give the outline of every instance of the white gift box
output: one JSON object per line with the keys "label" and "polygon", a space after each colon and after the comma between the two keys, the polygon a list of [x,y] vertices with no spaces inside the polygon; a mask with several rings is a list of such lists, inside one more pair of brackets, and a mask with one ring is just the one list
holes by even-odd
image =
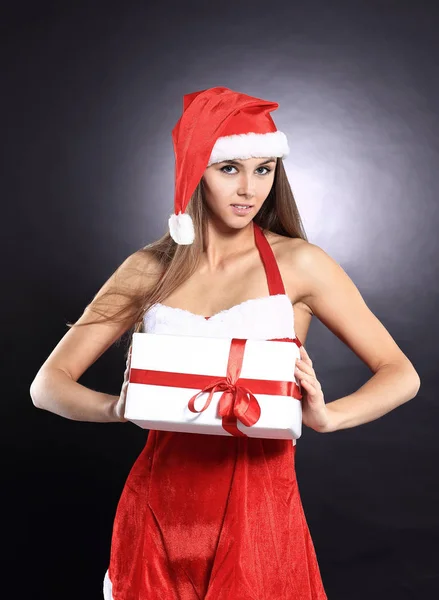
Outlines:
{"label": "white gift box", "polygon": [[124,417],[142,428],[169,431],[221,435],[233,435],[277,439],[296,439],[301,436],[302,420],[301,389],[294,376],[295,361],[301,357],[297,344],[290,338],[283,341],[209,337],[134,332],[133,336]]}

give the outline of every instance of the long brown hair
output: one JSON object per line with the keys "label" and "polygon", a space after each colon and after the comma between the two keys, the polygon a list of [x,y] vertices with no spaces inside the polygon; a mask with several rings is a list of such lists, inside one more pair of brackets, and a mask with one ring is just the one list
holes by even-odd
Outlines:
{"label": "long brown hair", "polygon": [[[193,218],[195,237],[193,244],[187,245],[176,244],[168,231],[159,239],[139,249],[135,254],[138,258],[135,265],[140,265],[142,281],[145,282],[145,277],[150,277],[154,284],[137,288],[115,283],[102,293],[95,296],[86,309],[101,316],[98,320],[79,323],[67,323],[68,327],[113,321],[130,321],[132,325],[128,331],[127,348],[131,344],[132,334],[143,330],[143,322],[144,314],[152,304],[163,301],[195,272],[204,247],[205,231],[207,220],[204,200],[203,183],[201,179],[191,198],[186,211]],[[282,159],[277,158],[273,185],[261,208],[254,218],[254,222],[263,229],[291,238],[300,238],[308,241],[296,203],[285,171]],[[123,307],[117,310],[117,302],[111,301],[110,297],[118,298],[123,297],[128,299],[121,303]],[[116,282],[120,266],[113,275],[112,281]],[[148,265],[153,267],[150,272],[145,271]]]}

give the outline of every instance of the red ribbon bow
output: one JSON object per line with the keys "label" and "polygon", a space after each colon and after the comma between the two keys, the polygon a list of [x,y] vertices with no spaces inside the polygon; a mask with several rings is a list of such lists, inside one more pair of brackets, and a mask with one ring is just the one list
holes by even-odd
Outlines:
{"label": "red ribbon bow", "polygon": [[[222,418],[222,425],[224,429],[233,435],[243,436],[247,436],[237,428],[237,419],[246,426],[252,426],[257,422],[261,414],[261,409],[256,397],[248,388],[233,382],[232,378],[229,375],[225,378],[219,379],[211,382],[191,398],[188,403],[188,408],[193,412],[201,412],[207,409],[211,402],[214,392],[223,390],[218,405],[218,413]],[[203,407],[199,410],[195,409],[194,404],[197,397],[201,394],[210,390],[209,395]]]}

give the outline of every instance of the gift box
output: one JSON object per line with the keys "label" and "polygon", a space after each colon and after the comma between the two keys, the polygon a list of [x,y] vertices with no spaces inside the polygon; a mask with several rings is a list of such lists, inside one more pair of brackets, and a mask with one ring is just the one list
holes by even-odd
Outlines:
{"label": "gift box", "polygon": [[276,340],[207,337],[136,332],[133,334],[124,417],[142,428],[178,432],[255,437],[277,439],[297,439],[301,436],[302,420],[301,389],[294,376],[295,363],[300,356],[299,348],[292,339]]}

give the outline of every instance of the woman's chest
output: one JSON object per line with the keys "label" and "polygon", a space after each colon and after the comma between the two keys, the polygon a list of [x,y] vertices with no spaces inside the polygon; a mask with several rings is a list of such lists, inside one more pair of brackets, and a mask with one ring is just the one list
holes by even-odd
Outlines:
{"label": "woman's chest", "polygon": [[195,336],[258,339],[271,340],[269,339],[289,338],[294,339],[296,336],[294,324],[294,309],[287,294],[281,293],[246,300],[227,309],[218,312],[209,317],[194,313],[185,309],[169,306],[158,302],[151,306],[145,314],[143,331],[153,333]]}
{"label": "woman's chest", "polygon": [[302,299],[303,293],[294,259],[294,250],[306,241],[278,236],[271,247],[273,251],[271,264],[262,264],[260,257],[254,257],[244,264],[219,275],[211,275],[201,268],[194,273],[181,285],[163,300],[150,307],[145,316],[144,330],[166,333],[228,337],[256,337],[262,339],[272,339],[286,337],[296,337],[303,342],[306,338],[313,313]]}

